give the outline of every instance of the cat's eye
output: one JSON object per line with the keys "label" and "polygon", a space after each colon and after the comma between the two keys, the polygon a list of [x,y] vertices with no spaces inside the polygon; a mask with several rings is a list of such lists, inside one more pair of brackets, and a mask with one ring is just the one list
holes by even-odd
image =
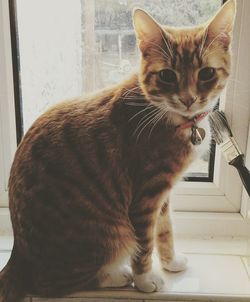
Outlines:
{"label": "cat's eye", "polygon": [[177,78],[176,74],[173,70],[169,69],[164,69],[159,72],[159,76],[160,80],[164,82],[169,84],[173,84],[177,82]]}
{"label": "cat's eye", "polygon": [[201,81],[208,81],[213,79],[215,75],[215,68],[210,67],[206,67],[204,68],[199,71],[198,78]]}

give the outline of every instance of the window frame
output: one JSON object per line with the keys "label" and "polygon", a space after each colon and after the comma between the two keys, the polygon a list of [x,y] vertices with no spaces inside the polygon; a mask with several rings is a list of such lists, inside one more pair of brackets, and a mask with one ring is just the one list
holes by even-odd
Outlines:
{"label": "window frame", "polygon": [[[246,91],[242,94],[242,87],[237,83],[247,83],[250,79],[250,69],[246,69],[246,62],[250,65],[250,56],[247,51],[250,45],[250,37],[247,31],[250,25],[250,22],[246,13],[250,11],[250,1],[242,0],[237,0],[237,14],[234,31],[234,38],[232,46],[233,55],[232,78],[236,77],[237,81],[229,80],[227,87],[220,99],[220,109],[225,112],[235,137],[243,153],[247,155],[247,137],[249,136],[250,104],[250,91]],[[200,183],[198,187],[196,183],[190,182],[177,185],[173,198],[176,211],[191,211],[195,208],[199,212],[205,211],[212,212],[217,208],[217,212],[228,213],[239,213],[245,217],[244,209],[248,207],[245,203],[246,198],[241,198],[244,193],[241,181],[236,170],[227,164],[222,155],[219,148],[216,146],[215,166],[213,183]],[[183,209],[183,199],[185,199],[185,206]],[[208,198],[208,196],[213,196],[213,198]],[[187,199],[185,196],[187,193]]]}
{"label": "window frame", "polygon": [[[250,213],[250,200],[242,188],[237,172],[225,162],[221,155],[220,150],[216,148],[215,166],[214,179],[214,183],[202,182],[182,182],[178,184],[172,197],[175,210],[176,210],[177,232],[181,234],[226,234],[230,235],[234,234],[238,236],[249,233],[250,229]],[[0,83],[1,99],[5,101],[0,101],[0,167],[3,167],[0,171],[0,230],[11,229],[8,210],[8,200],[7,185],[9,170],[15,153],[17,137],[16,127],[15,104],[15,98],[19,92],[15,90],[13,82],[18,78],[17,70],[13,70],[14,64],[12,55],[13,47],[16,47],[11,40],[10,27],[11,26],[9,15],[9,6],[12,1],[2,0],[0,3],[0,45],[4,45],[0,49],[0,62],[4,62],[0,72],[1,79]],[[221,99],[220,108],[226,112],[236,138],[243,152],[246,152],[247,143],[246,138],[250,136],[249,125],[250,106],[249,104],[250,92],[245,93],[240,99],[240,105],[237,101],[237,96],[241,91],[241,87],[234,81],[229,83],[228,87]],[[250,81],[250,70],[245,69],[247,59],[250,67],[250,55],[248,51],[250,44],[250,37],[247,32],[250,25],[248,18],[247,12],[250,12],[250,1],[244,0],[238,0],[238,11],[235,28],[233,49],[234,57],[233,75],[240,81]],[[250,138],[248,138],[248,151],[247,155],[250,159]],[[231,183],[235,184],[236,188],[232,188]],[[237,109],[236,115],[235,105]]]}
{"label": "window frame", "polygon": [[17,139],[16,134],[15,98],[13,76],[12,52],[11,45],[10,23],[9,16],[9,2],[5,0],[0,2],[0,46],[0,62],[2,62],[0,77],[1,78],[0,85],[1,96],[0,105],[0,168],[1,166],[0,175],[0,206],[6,207],[8,204],[8,194],[7,190],[9,170],[12,162],[17,145],[16,144]]}

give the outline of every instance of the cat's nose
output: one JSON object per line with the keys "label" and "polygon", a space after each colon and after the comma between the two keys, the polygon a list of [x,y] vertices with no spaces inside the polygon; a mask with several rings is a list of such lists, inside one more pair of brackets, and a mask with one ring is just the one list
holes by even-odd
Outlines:
{"label": "cat's nose", "polygon": [[193,102],[194,104],[197,98],[194,96],[184,96],[180,98],[179,97],[180,102],[185,105],[188,109],[192,106]]}

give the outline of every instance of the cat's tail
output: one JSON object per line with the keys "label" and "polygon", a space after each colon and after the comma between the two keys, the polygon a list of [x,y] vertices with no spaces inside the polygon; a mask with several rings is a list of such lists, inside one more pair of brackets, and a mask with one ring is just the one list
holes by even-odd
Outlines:
{"label": "cat's tail", "polygon": [[18,258],[15,247],[14,247],[10,258],[7,264],[0,273],[0,302],[19,302],[23,299],[26,294],[25,286],[26,282],[25,273],[23,272],[22,271],[21,267],[23,267],[18,264]]}

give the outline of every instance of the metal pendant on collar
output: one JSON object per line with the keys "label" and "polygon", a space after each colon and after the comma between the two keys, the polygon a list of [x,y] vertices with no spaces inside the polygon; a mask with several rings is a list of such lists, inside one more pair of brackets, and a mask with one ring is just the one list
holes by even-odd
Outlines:
{"label": "metal pendant on collar", "polygon": [[204,139],[206,134],[205,130],[203,128],[199,128],[195,125],[193,125],[191,129],[192,131],[191,137],[191,141],[193,145],[200,145]]}

